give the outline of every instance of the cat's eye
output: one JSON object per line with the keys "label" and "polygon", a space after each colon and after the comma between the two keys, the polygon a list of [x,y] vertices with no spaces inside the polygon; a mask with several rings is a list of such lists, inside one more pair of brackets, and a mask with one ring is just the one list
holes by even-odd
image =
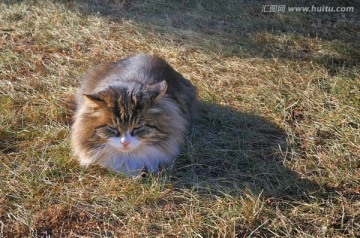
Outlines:
{"label": "cat's eye", "polygon": [[111,126],[108,126],[107,129],[108,131],[117,136],[121,135],[120,134],[120,131],[115,127]]}
{"label": "cat's eye", "polygon": [[143,126],[142,125],[138,125],[138,126],[133,127],[133,130],[138,130],[142,128]]}
{"label": "cat's eye", "polygon": [[135,134],[142,131],[143,129],[143,125],[139,125],[134,127],[133,127],[130,134],[132,135],[136,135]]}
{"label": "cat's eye", "polygon": [[116,131],[119,130],[115,127],[111,126],[107,126],[107,130],[108,129],[112,131]]}

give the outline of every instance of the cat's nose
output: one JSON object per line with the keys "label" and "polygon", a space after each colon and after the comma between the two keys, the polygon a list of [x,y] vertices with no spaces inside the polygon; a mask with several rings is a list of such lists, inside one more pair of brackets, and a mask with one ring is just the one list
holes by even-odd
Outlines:
{"label": "cat's nose", "polygon": [[130,136],[129,132],[125,132],[127,133],[125,135],[121,137],[120,141],[123,146],[126,147],[130,144]]}
{"label": "cat's nose", "polygon": [[121,141],[121,144],[125,147],[129,145],[130,143],[130,141]]}

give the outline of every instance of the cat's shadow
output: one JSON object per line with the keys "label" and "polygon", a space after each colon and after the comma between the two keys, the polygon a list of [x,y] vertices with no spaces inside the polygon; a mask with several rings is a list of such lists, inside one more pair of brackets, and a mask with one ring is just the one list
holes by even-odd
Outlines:
{"label": "cat's shadow", "polygon": [[[278,126],[263,117],[234,110],[227,107],[205,102],[201,102],[199,106],[199,116],[190,128],[185,145],[180,156],[175,161],[172,167],[164,171],[159,176],[172,183],[175,189],[189,189],[200,194],[225,194],[240,195],[244,191],[260,195],[265,198],[272,198],[298,200],[307,200],[309,195],[322,193],[325,188],[307,179],[302,178],[299,174],[289,168],[293,154],[299,152],[288,144],[286,132]],[[66,106],[69,115],[74,111],[74,105],[67,102]],[[104,168],[104,173],[108,172]]]}
{"label": "cat's shadow", "polygon": [[190,130],[187,141],[182,154],[176,161],[169,173],[169,179],[177,189],[190,189],[199,193],[238,194],[244,191],[249,191],[254,194],[261,194],[264,198],[299,199],[306,199],[309,194],[318,192],[320,188],[317,184],[305,179],[301,178],[299,174],[291,170],[287,165],[293,152],[287,142],[287,136],[284,130],[262,117],[233,110],[229,108],[208,103],[200,103],[199,117]]}

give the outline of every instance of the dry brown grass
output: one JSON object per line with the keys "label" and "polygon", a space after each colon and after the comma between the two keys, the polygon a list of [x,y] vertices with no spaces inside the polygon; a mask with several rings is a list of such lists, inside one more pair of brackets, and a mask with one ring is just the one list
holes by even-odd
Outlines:
{"label": "dry brown grass", "polygon": [[[355,13],[335,14],[276,13],[262,14],[260,2],[220,1],[169,1],[161,0],[139,1],[16,1],[0,4],[0,212],[0,237],[267,237],[360,237],[360,129],[359,15]],[[69,134],[72,112],[72,97],[78,85],[76,78],[91,66],[99,62],[119,59],[137,52],[155,53],[166,59],[198,87],[201,103],[199,120],[192,127],[185,147],[180,157],[173,166],[159,175],[140,178],[128,178],[97,167],[86,169],[80,167],[70,151]],[[343,6],[342,1],[331,1],[332,6]],[[353,1],[347,5],[360,9],[358,4]],[[299,5],[294,0],[287,5]]]}

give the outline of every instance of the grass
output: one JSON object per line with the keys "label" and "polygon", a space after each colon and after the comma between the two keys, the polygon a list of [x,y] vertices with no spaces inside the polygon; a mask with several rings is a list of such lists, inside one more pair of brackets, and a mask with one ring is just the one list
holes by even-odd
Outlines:
{"label": "grass", "polygon": [[[359,17],[357,13],[261,13],[262,2],[218,1],[86,1],[73,1],[8,1],[0,4],[0,212],[0,237],[351,237],[360,237],[360,118]],[[201,102],[198,121],[191,128],[181,155],[172,167],[155,176],[127,178],[98,167],[80,168],[70,149],[69,135],[72,118],[72,99],[78,85],[77,78],[88,68],[100,62],[116,60],[137,52],[153,53],[160,55],[197,86]],[[344,6],[343,1],[331,1],[328,6]],[[348,5],[360,9],[357,1],[350,1]],[[288,5],[299,6],[296,1],[289,1]]]}

